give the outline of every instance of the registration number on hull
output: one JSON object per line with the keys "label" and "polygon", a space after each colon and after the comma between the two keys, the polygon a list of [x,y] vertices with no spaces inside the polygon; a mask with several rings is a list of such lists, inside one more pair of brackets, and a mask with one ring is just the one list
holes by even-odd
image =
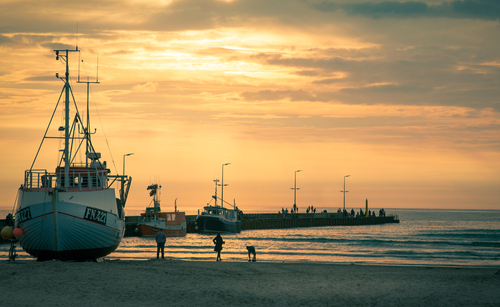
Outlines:
{"label": "registration number on hull", "polygon": [[95,222],[100,223],[105,225],[107,221],[107,212],[102,210],[96,209],[97,208],[86,207],[86,210],[84,215],[84,219],[90,220]]}
{"label": "registration number on hull", "polygon": [[16,221],[19,223],[21,223],[32,218],[31,211],[30,212],[30,207],[28,207],[21,210],[16,213]]}

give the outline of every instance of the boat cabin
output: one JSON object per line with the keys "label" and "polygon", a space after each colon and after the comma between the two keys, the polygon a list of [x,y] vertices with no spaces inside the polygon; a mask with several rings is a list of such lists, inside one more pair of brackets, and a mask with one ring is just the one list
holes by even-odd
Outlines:
{"label": "boat cabin", "polygon": [[202,215],[214,215],[223,217],[230,220],[235,219],[237,219],[237,212],[234,210],[218,206],[206,206],[201,214]]}
{"label": "boat cabin", "polygon": [[183,212],[147,212],[145,213],[141,213],[141,218],[142,222],[148,222],[146,223],[155,222],[161,222],[161,223],[165,222],[166,225],[174,225],[178,224],[184,220],[185,220],[185,213]]}

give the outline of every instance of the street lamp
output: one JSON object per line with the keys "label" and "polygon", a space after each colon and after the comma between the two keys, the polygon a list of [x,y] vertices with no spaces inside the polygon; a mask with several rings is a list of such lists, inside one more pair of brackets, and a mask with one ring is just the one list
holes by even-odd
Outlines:
{"label": "street lamp", "polygon": [[226,163],[222,165],[222,179],[221,188],[222,186],[221,193],[221,205],[223,208],[224,202],[223,194],[224,186],[225,186],[224,183],[224,166],[231,164],[232,163]]}
{"label": "street lamp", "polygon": [[296,191],[301,188],[297,188],[296,185],[296,174],[302,170],[297,170],[296,172],[295,170],[294,177],[294,188],[290,188],[294,190],[294,206],[296,209]]}
{"label": "street lamp", "polygon": [[344,175],[344,190],[339,192],[343,192],[343,210],[345,210],[345,193],[350,191],[346,191],[345,186],[345,179],[346,177],[350,177],[350,175],[346,175],[345,177]]}
{"label": "street lamp", "polygon": [[128,153],[130,154],[125,154],[123,157],[123,176],[125,176],[125,157],[128,156],[135,154],[133,153]]}

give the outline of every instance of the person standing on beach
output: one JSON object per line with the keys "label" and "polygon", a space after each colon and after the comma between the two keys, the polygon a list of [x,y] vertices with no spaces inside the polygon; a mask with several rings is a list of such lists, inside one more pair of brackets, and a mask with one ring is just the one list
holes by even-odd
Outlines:
{"label": "person standing on beach", "polygon": [[217,255],[217,260],[215,261],[221,261],[221,258],[220,253],[222,249],[222,245],[225,244],[225,243],[220,235],[220,233],[217,233],[216,237],[213,239],[213,243],[215,244],[214,252],[215,250],[218,254]]}
{"label": "person standing on beach", "polygon": [[159,254],[161,249],[162,259],[164,259],[164,248],[166,241],[167,237],[165,233],[164,233],[160,228],[155,236],[155,238],[157,245],[157,259],[159,259]]}

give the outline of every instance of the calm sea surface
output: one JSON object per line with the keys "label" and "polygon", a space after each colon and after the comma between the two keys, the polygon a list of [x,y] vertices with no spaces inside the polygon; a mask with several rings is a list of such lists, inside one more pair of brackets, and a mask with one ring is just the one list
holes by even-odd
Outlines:
{"label": "calm sea surface", "polygon": [[[271,230],[249,230],[236,234],[223,235],[225,243],[221,259],[228,261],[247,261],[248,257],[245,246],[252,245],[256,248],[258,261],[277,262],[316,262],[395,265],[464,266],[479,266],[483,267],[500,266],[500,210],[439,210],[417,209],[387,209],[387,215],[398,215],[400,224],[298,228]],[[185,260],[215,260],[216,256],[213,247],[212,239],[214,235],[188,234],[184,237],[168,238],[165,249],[166,257]],[[106,257],[106,259],[145,260],[156,257],[156,245],[153,238],[126,237],[115,252]],[[0,249],[0,259],[6,260],[9,244],[1,244]],[[19,260],[35,259],[18,248]]]}

